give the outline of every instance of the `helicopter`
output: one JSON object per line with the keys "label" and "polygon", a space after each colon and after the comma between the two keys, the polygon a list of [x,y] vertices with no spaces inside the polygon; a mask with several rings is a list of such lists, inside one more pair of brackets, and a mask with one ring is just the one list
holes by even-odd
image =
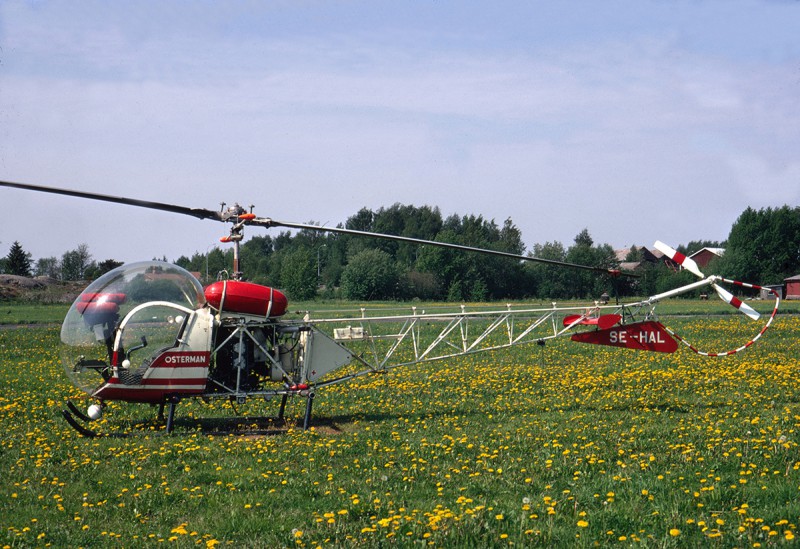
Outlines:
{"label": "helicopter", "polygon": [[[654,247],[673,263],[697,276],[698,281],[633,302],[610,304],[598,301],[586,306],[529,307],[508,305],[487,310],[469,310],[463,305],[449,312],[427,312],[415,306],[406,314],[372,313],[363,308],[355,314],[315,318],[308,311],[301,318],[288,318],[288,297],[278,289],[246,281],[240,266],[239,246],[246,227],[280,227],[384,239],[604,273],[614,278],[637,275],[631,273],[456,244],[344,228],[283,221],[262,217],[236,204],[211,210],[53,187],[1,181],[0,186],[134,206],[230,224],[229,234],[219,240],[233,244],[233,275],[203,287],[197,278],[181,267],[162,261],[144,261],[122,265],[91,282],[71,304],[60,331],[62,363],[72,383],[83,390],[93,402],[84,413],[69,399],[61,413],[70,426],[86,438],[102,435],[89,426],[103,416],[107,403],[115,401],[156,405],[167,434],[174,432],[176,406],[185,399],[226,400],[238,405],[255,398],[266,401],[280,397],[277,419],[284,422],[288,398],[306,398],[302,429],[310,428],[314,397],[324,387],[414,364],[423,364],[523,345],[543,346],[550,340],[567,336],[574,342],[673,354],[682,344],[701,356],[720,357],[742,352],[758,340],[772,324],[781,302],[775,289],[704,274],[695,261],[658,240]],[[773,311],[751,339],[737,348],[720,352],[703,351],[659,320],[654,310],[658,302],[710,286],[721,299],[756,322],[763,316],[726,289],[723,284],[765,292],[775,299]]]}

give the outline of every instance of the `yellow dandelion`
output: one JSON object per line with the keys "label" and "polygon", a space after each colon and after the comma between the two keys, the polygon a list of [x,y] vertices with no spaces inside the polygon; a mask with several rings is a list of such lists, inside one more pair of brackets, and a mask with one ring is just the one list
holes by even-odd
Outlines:
{"label": "yellow dandelion", "polygon": [[170,533],[175,534],[185,535],[189,533],[188,532],[186,528],[187,523],[183,523],[177,527],[172,529]]}

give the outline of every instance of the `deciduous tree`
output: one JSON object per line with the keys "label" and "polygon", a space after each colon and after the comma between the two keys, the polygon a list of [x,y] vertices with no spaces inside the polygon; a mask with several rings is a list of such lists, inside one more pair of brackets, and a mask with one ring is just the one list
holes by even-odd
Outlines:
{"label": "deciduous tree", "polygon": [[714,266],[726,275],[725,276],[743,281],[767,284],[780,284],[785,278],[798,274],[800,270],[800,207],[783,206],[779,208],[767,208],[759,210],[748,208],[743,212],[732,226],[728,239],[725,253]]}
{"label": "deciduous tree", "polygon": [[294,250],[283,252],[281,256],[280,280],[282,289],[293,299],[302,300],[312,299],[316,295],[317,283],[315,255],[312,259],[312,253],[304,246]]}
{"label": "deciduous tree", "polygon": [[62,256],[61,265],[62,280],[68,281],[85,280],[87,270],[90,266],[92,257],[88,250],[88,245],[82,242],[76,249],[65,252]]}
{"label": "deciduous tree", "polygon": [[390,255],[383,251],[375,249],[368,249],[360,252],[352,258],[342,273],[341,284],[343,294],[347,299],[358,300],[391,299],[396,296],[399,279],[398,272]]}

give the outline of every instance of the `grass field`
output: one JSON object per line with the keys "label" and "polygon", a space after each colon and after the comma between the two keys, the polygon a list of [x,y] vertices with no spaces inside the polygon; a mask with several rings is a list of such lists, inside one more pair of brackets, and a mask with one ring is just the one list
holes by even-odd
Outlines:
{"label": "grass field", "polygon": [[19,324],[43,324],[56,323],[60,325],[66,315],[69,308],[69,304],[24,304],[4,302],[0,304],[0,325]]}
{"label": "grass field", "polygon": [[[58,328],[0,329],[0,547],[194,546],[279,547],[431,545],[464,547],[521,546],[769,547],[795,544],[800,533],[800,389],[798,382],[800,318],[782,315],[757,345],[733,357],[706,360],[683,348],[671,356],[557,342],[543,347],[525,347],[408,369],[326,388],[315,398],[315,427],[307,432],[294,428],[276,436],[208,436],[195,418],[228,417],[234,413],[226,403],[181,402],[175,436],[165,436],[150,407],[112,402],[99,430],[125,427],[132,435],[122,438],[81,439],[58,414],[67,397],[80,401],[82,393],[70,386],[58,360]],[[701,347],[723,346],[741,336],[741,315],[697,319],[683,316],[670,323]],[[275,415],[278,402],[250,402],[238,408],[240,415]],[[289,414],[299,419],[304,400],[290,401]]]}

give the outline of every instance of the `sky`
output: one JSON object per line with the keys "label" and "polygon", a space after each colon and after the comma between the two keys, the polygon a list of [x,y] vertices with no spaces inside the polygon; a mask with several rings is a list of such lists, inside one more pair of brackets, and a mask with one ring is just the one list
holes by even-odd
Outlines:
{"label": "sky", "polygon": [[[724,240],[744,209],[800,204],[800,2],[784,0],[650,0],[489,2],[429,1],[118,2],[5,0],[0,5],[0,179],[210,209],[223,202],[254,206],[257,216],[335,226],[365,207],[375,210],[398,203],[439,207],[443,216],[475,214],[501,225],[510,217],[527,245],[559,241],[567,246],[585,228],[597,244],[650,246],[658,239],[676,246],[695,240]],[[0,187],[0,256],[17,240],[35,259],[60,255],[84,242],[95,259],[128,261],[206,253],[227,233],[226,225],[168,213]],[[245,235],[263,234],[264,229],[249,228]]]}

